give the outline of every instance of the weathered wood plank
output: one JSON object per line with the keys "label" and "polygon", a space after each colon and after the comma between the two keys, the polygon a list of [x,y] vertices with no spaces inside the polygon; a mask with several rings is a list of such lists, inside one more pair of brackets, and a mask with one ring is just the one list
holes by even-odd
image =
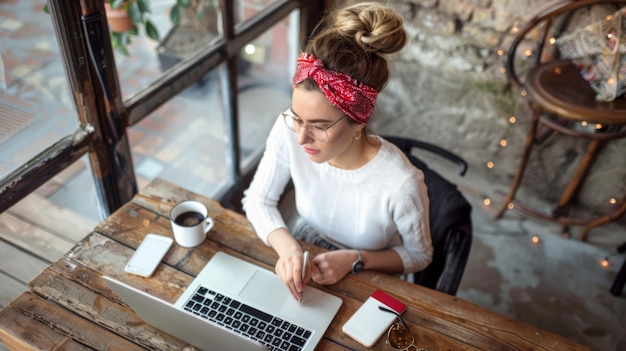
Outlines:
{"label": "weathered wood plank", "polygon": [[36,193],[33,193],[10,208],[7,212],[23,221],[52,234],[75,243],[91,232],[98,222],[88,218],[70,209],[56,205],[46,198]]}
{"label": "weathered wood plank", "polygon": [[141,351],[144,349],[115,334],[105,330],[96,324],[92,323],[33,294],[25,293],[0,312],[0,316],[4,321],[1,337],[4,343],[11,349],[15,346],[15,350],[23,350],[25,346],[23,340],[29,345],[35,345],[42,350],[103,350],[107,349],[116,350]]}
{"label": "weathered wood plank", "polygon": [[0,215],[0,237],[14,245],[32,253],[47,261],[52,262],[62,257],[65,252],[72,248],[75,243],[69,240],[58,237],[52,234],[23,221],[8,213],[4,213]]}

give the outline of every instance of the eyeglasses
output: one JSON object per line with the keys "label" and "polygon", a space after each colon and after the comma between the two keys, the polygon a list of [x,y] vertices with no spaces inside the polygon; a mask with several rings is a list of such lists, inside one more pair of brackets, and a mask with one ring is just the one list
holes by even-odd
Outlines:
{"label": "eyeglasses", "polygon": [[404,321],[400,314],[393,310],[385,308],[386,307],[379,306],[380,310],[394,314],[395,314],[398,319],[401,323],[396,322],[392,324],[388,331],[387,336],[387,343],[396,350],[408,350],[414,348],[418,351],[429,351],[426,349],[418,348],[415,344],[415,338]]}
{"label": "eyeglasses", "polygon": [[301,119],[289,112],[283,112],[281,114],[288,128],[292,131],[296,133],[300,133],[302,128],[306,128],[307,134],[317,141],[324,142],[328,141],[328,130],[340,121],[345,117],[345,115],[330,124],[329,126],[325,127],[319,125],[315,123],[306,123]]}

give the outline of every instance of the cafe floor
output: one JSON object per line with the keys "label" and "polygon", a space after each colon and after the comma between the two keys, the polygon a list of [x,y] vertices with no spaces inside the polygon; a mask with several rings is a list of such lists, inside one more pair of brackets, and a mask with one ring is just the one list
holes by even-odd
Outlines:
{"label": "cafe floor", "polygon": [[[611,296],[609,289],[624,259],[624,255],[616,253],[615,248],[626,241],[626,220],[593,229],[589,242],[563,237],[559,226],[524,216],[513,209],[498,221],[492,219],[499,199],[493,199],[494,205],[484,206],[483,196],[491,186],[482,173],[471,166],[466,177],[459,179],[454,168],[446,164],[431,163],[435,169],[456,183],[473,205],[474,239],[468,264],[458,293],[459,297],[512,318],[561,335],[589,346],[594,350],[619,351],[626,349],[626,296]],[[160,116],[145,120],[128,133],[140,188],[156,176],[163,177],[193,191],[204,192],[213,187],[223,174],[224,166],[192,168],[188,162],[193,152],[204,160],[212,161],[206,150],[223,150],[223,135],[211,130],[209,122],[190,117],[185,107],[198,104],[206,106],[212,84],[192,87],[171,105],[159,110]],[[48,31],[35,31],[37,24],[19,14],[2,15],[12,19],[1,23],[0,30],[11,31],[26,26],[30,29],[11,42],[11,52],[3,54],[5,78],[0,81],[6,85],[6,94],[25,94],[44,91],[54,97],[56,85],[37,86],[38,76],[52,74],[57,80],[45,80],[57,84],[64,74],[62,69],[51,69],[50,56],[42,55],[42,34],[53,35]],[[92,188],[88,166],[84,160],[57,177],[57,186],[45,186],[37,191],[57,205],[72,209],[76,215],[94,221],[100,220],[95,198],[84,194]],[[121,82],[123,89],[133,89],[149,81],[159,71],[137,56],[122,60],[124,64]],[[287,106],[289,94],[263,94],[262,88],[243,96],[242,111],[259,115],[259,107],[271,105]],[[264,140],[265,131],[255,131],[254,125],[262,125],[268,121],[250,120],[251,129],[244,132],[243,143],[255,146]],[[18,42],[22,44],[31,60],[22,60]],[[181,145],[187,145],[196,140],[196,148],[181,152]],[[9,148],[0,144],[0,160]],[[185,121],[185,135],[181,138],[181,121]],[[12,7],[28,2],[8,1]],[[51,138],[46,133],[35,134],[40,138]],[[40,7],[32,6],[29,11],[40,11]],[[538,244],[531,241],[533,235],[539,239]],[[609,266],[600,265],[607,258]],[[27,140],[34,145],[38,140]],[[9,43],[10,35],[3,39]],[[38,60],[36,54],[47,61]],[[40,124],[50,129],[50,124]],[[28,46],[38,50],[27,50]]]}

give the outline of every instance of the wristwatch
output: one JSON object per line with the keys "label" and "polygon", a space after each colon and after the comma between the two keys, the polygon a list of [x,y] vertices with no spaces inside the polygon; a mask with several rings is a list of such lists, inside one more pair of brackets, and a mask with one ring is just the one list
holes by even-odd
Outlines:
{"label": "wristwatch", "polygon": [[353,274],[357,273],[362,272],[364,268],[364,264],[360,253],[359,250],[356,250],[358,256],[356,260],[353,262],[352,267],[352,272]]}

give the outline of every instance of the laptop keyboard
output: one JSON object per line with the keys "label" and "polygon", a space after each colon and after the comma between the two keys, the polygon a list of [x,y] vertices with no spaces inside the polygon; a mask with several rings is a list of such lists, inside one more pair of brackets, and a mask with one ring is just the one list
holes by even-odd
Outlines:
{"label": "laptop keyboard", "polygon": [[204,287],[200,286],[184,306],[185,310],[216,323],[259,342],[265,345],[271,350],[300,351],[311,335],[311,331],[294,324],[273,316],[248,305]]}

